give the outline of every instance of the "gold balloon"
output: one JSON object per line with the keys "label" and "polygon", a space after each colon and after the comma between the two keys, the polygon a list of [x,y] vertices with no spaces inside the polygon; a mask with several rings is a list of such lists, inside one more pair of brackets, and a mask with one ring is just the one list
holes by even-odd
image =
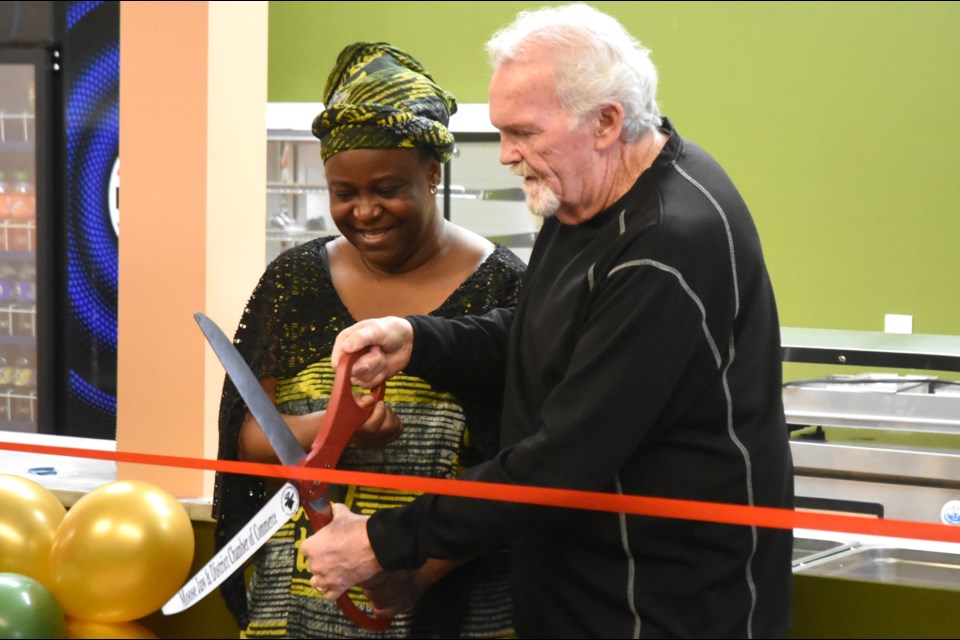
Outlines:
{"label": "gold balloon", "polygon": [[98,622],[126,622],[136,620],[161,608],[184,583],[193,560],[194,542],[192,523],[183,506],[167,491],[144,481],[115,481],[102,486],[81,497],[67,513],[56,534],[51,551],[52,590],[67,616],[75,619]]}
{"label": "gold balloon", "polygon": [[66,513],[66,509],[55,495],[36,482],[19,476],[5,474],[0,476],[0,572],[15,573],[31,577],[50,589],[51,583],[49,560],[51,548],[58,528]]}
{"label": "gold balloon", "polygon": [[108,623],[80,620],[67,617],[66,622],[66,639],[73,639],[154,639],[159,637],[148,628],[137,622],[124,622]]}

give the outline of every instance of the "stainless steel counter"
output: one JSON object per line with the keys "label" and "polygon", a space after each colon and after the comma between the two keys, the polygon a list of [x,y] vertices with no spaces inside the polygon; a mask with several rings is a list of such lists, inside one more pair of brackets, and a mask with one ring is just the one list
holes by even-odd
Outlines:
{"label": "stainless steel counter", "polygon": [[[794,461],[797,508],[918,522],[960,525],[960,386],[955,381],[902,370],[960,372],[960,336],[946,336],[782,328],[783,361],[833,365],[834,374],[815,380],[786,381],[783,395]],[[960,544],[826,532],[796,531],[793,567],[799,574],[937,589],[960,590]],[[848,366],[897,368],[902,372],[846,374]]]}
{"label": "stainless steel counter", "polygon": [[795,545],[793,568],[795,574],[924,588],[960,591],[960,544],[952,543],[858,535],[819,531],[797,530],[795,534]]}

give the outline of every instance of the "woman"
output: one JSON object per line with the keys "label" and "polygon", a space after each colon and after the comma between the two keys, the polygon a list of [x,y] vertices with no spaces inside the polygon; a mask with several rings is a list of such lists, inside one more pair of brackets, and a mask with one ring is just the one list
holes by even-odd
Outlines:
{"label": "woman", "polygon": [[[325,111],[314,120],[313,133],[319,138],[329,188],[331,216],[342,235],[318,239],[285,252],[267,268],[250,299],[233,339],[307,451],[320,425],[333,382],[329,356],[337,333],[361,319],[386,315],[431,314],[450,318],[515,304],[525,266],[513,253],[443,219],[435,202],[443,163],[451,157],[455,141],[445,126],[457,107],[454,97],[437,86],[416,59],[385,43],[356,43],[342,51],[324,92]],[[339,469],[453,478],[464,468],[497,453],[501,381],[489,381],[488,389],[438,390],[419,379],[400,375],[389,382],[384,399],[340,459]],[[512,635],[507,559],[503,553],[480,557],[459,566],[433,561],[417,572],[385,574],[350,596],[363,611],[372,611],[368,595],[383,613],[398,613],[383,637],[500,637]],[[310,585],[310,573],[298,552],[299,542],[312,532],[302,510],[257,553],[247,589],[241,574],[224,583],[223,594],[245,637],[361,637],[375,634],[360,629]],[[269,443],[227,380],[220,412],[220,458],[276,462]],[[219,473],[215,495],[218,547],[229,541],[273,492],[260,478]],[[414,493],[353,486],[343,488],[338,499],[362,514],[412,501]]]}

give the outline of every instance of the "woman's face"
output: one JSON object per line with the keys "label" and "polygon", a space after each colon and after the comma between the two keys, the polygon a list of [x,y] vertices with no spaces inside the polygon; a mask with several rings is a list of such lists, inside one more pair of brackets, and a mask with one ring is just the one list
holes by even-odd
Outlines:
{"label": "woman's face", "polygon": [[324,165],[329,189],[331,216],[339,231],[360,253],[366,262],[384,271],[401,272],[418,266],[432,253],[432,246],[437,240],[441,222],[437,214],[436,197],[430,193],[430,187],[440,182],[440,163],[436,160],[426,160],[419,149],[395,149],[379,150],[357,149],[342,152],[330,157]]}

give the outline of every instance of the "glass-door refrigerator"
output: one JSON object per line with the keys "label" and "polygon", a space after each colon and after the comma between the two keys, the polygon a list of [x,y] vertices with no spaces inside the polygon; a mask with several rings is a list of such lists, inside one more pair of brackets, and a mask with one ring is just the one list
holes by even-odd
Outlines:
{"label": "glass-door refrigerator", "polygon": [[0,51],[0,429],[25,432],[43,432],[53,422],[44,420],[42,399],[50,397],[54,380],[46,373],[53,371],[53,349],[40,348],[51,343],[55,330],[45,312],[50,312],[53,301],[51,244],[48,231],[54,202],[56,178],[51,156],[53,131],[50,107],[54,104],[52,55],[47,49],[2,47]]}
{"label": "glass-door refrigerator", "polygon": [[0,1],[0,431],[6,431],[114,439],[116,435],[116,384],[119,215],[119,2],[6,2]]}

